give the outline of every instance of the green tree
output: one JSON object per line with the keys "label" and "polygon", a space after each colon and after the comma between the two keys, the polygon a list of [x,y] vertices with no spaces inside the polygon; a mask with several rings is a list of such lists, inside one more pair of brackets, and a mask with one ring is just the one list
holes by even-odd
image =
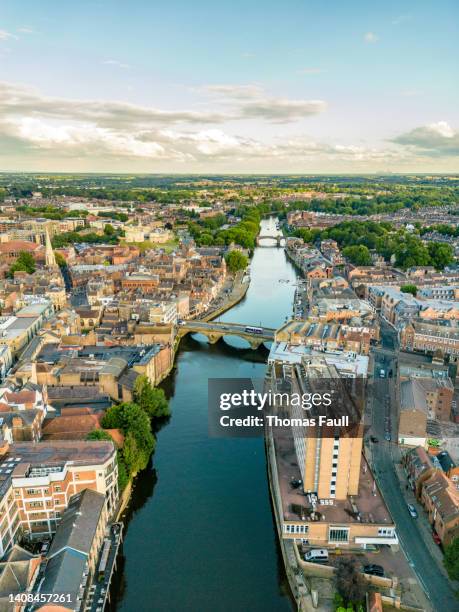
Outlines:
{"label": "green tree", "polygon": [[444,565],[451,580],[459,580],[459,538],[455,538],[450,544],[445,547],[444,561]]}
{"label": "green tree", "polygon": [[408,234],[400,237],[400,241],[395,250],[396,261],[396,265],[404,269],[415,266],[427,266],[431,264],[431,257],[428,249],[422,242],[419,237]]}
{"label": "green tree", "polygon": [[124,490],[127,485],[129,481],[129,474],[128,469],[124,460],[123,452],[120,448],[117,452],[118,477],[118,484],[120,492]]}
{"label": "green tree", "polygon": [[400,287],[400,291],[404,293],[409,293],[416,297],[417,293],[417,286],[413,284],[405,284]]}
{"label": "green tree", "polygon": [[442,242],[429,242],[427,247],[431,260],[432,265],[438,270],[443,270],[446,266],[450,264],[454,261],[454,257],[453,250],[450,244]]}
{"label": "green tree", "polygon": [[150,418],[159,418],[171,415],[168,402],[162,389],[156,388],[151,384],[147,376],[143,375],[136,379],[134,387],[134,398],[136,403],[147,413]]}
{"label": "green tree", "polygon": [[67,266],[67,262],[63,255],[61,253],[55,252],[55,256],[56,262],[60,268],[64,268]]}
{"label": "green tree", "polygon": [[116,231],[114,227],[110,224],[105,224],[104,229],[104,234],[107,236],[114,236],[116,233]]}
{"label": "green tree", "polygon": [[94,429],[86,435],[86,440],[91,441],[109,441],[113,442],[113,440],[109,433],[103,429]]}
{"label": "green tree", "polygon": [[123,409],[122,404],[118,404],[110,407],[106,412],[101,422],[102,427],[106,429],[123,429],[125,424],[123,418]]}
{"label": "green tree", "polygon": [[33,257],[30,253],[25,251],[21,251],[15,262],[11,265],[8,272],[8,276],[13,279],[14,273],[18,271],[22,271],[26,272],[30,274],[34,273],[36,268],[35,261]]}
{"label": "green tree", "polygon": [[367,266],[371,265],[372,261],[370,252],[367,246],[362,244],[358,245],[348,246],[343,249],[343,256],[354,264],[358,266]]}
{"label": "green tree", "polygon": [[226,263],[229,270],[233,275],[237,272],[246,268],[248,263],[248,258],[244,254],[237,250],[231,250],[225,257]]}

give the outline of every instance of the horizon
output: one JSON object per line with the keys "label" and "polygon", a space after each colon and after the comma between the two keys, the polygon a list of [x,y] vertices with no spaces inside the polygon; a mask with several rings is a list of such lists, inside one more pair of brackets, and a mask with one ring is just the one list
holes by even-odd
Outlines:
{"label": "horizon", "polygon": [[118,1],[80,2],[77,9],[54,0],[16,2],[5,0],[0,23],[0,168],[6,172],[181,174],[382,174],[459,173],[459,84],[457,74],[459,6],[454,0],[387,2],[382,6],[369,6],[361,0],[343,4],[334,0],[325,7],[309,2],[290,0],[281,6],[269,0],[261,12],[257,2],[237,0],[230,5],[199,0],[191,6],[182,0],[152,5],[144,0],[136,0],[128,6]]}

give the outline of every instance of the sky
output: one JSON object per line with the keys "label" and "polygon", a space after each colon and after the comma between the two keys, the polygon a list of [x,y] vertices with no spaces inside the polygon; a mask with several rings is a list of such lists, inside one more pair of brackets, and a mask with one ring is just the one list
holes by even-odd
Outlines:
{"label": "sky", "polygon": [[128,0],[81,0],[72,3],[59,0],[0,0],[0,171],[171,173],[455,173],[459,172],[459,2],[455,0],[345,0]]}

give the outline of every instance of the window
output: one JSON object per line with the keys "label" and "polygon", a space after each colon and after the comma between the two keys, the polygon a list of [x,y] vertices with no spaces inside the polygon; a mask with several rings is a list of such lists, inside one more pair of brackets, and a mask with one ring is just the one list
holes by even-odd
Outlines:
{"label": "window", "polygon": [[349,536],[349,529],[347,528],[336,528],[330,527],[329,530],[329,541],[332,542],[348,542]]}
{"label": "window", "polygon": [[29,502],[29,507],[32,508],[43,508],[43,503],[40,501],[35,501],[33,502]]}
{"label": "window", "polygon": [[378,531],[378,535],[391,536],[393,536],[394,532],[393,528],[379,528]]}
{"label": "window", "polygon": [[285,524],[284,527],[284,531],[285,533],[294,534],[306,534],[308,531],[308,526],[306,525],[299,525]]}

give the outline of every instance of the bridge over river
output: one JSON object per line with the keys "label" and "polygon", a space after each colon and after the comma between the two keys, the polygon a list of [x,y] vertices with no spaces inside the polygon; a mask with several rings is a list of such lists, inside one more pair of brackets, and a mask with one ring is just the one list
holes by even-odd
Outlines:
{"label": "bridge over river", "polygon": [[223,336],[236,336],[248,341],[252,349],[256,350],[259,346],[265,342],[273,342],[276,329],[265,327],[258,327],[241,324],[231,323],[222,323],[213,321],[207,322],[193,320],[191,321],[185,321],[180,324],[178,330],[178,336],[182,337],[189,333],[200,333],[206,336],[211,344],[218,342]]}
{"label": "bridge over river", "polygon": [[275,241],[277,246],[280,247],[285,245],[286,237],[281,234],[269,235],[271,234],[259,234],[256,239],[256,245],[259,247],[263,247],[272,248],[273,244],[264,244],[260,241],[266,240]]}

